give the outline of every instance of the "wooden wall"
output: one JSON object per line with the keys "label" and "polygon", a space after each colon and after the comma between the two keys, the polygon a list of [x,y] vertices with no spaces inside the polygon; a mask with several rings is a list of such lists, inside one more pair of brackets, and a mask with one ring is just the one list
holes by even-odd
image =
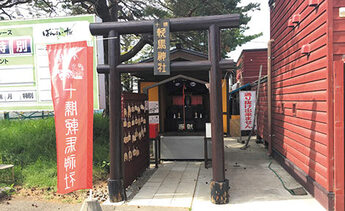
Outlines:
{"label": "wooden wall", "polygon": [[[268,128],[267,126],[268,120],[267,93],[267,82],[261,84],[258,102],[258,108],[257,126],[257,130],[258,136],[265,140],[268,140]],[[258,87],[254,87],[255,91],[257,88]]]}
{"label": "wooden wall", "polygon": [[[275,8],[271,7],[271,37],[274,41],[272,52],[272,103],[273,109],[272,117],[273,149],[285,157],[320,186],[325,195],[333,190],[333,158],[332,129],[328,125],[332,125],[332,92],[329,64],[330,57],[329,50],[333,45],[329,42],[330,36],[329,5],[328,0],[320,0],[319,7],[310,7],[307,0],[275,0]],[[288,26],[288,20],[299,13],[301,21],[293,27]],[[301,50],[304,45],[310,45],[310,54],[302,54]],[[319,199],[326,208],[332,207],[328,200]],[[329,196],[321,196],[324,198]]]}
{"label": "wooden wall", "polygon": [[344,153],[344,69],[345,71],[344,65],[345,57],[344,59],[345,51],[345,17],[340,17],[339,11],[340,7],[345,7],[345,1],[333,1],[330,6],[332,9],[332,14],[330,15],[333,20],[332,26],[333,32],[333,41],[332,39],[333,47],[333,67],[331,73],[333,73],[334,89],[334,183],[335,203],[334,201],[336,211],[344,210],[345,208],[344,196],[345,190],[344,162],[345,158]]}
{"label": "wooden wall", "polygon": [[333,34],[334,54],[334,61],[338,61],[343,59],[342,58],[345,53],[345,18],[343,18],[339,17],[339,8],[341,7],[345,7],[345,1],[341,1],[337,0],[339,1],[333,1],[333,6],[332,4],[333,10],[333,15],[332,13],[333,21]]}
{"label": "wooden wall", "polygon": [[260,65],[263,65],[262,74],[264,77],[267,73],[267,49],[251,49],[249,50],[243,50],[239,59],[237,63],[238,65],[239,71],[241,71],[241,85],[245,85],[245,84],[253,82],[257,80],[259,75]]}

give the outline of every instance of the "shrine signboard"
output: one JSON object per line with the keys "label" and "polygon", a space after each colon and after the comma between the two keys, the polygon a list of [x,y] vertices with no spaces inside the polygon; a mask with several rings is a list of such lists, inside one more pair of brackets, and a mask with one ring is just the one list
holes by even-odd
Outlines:
{"label": "shrine signboard", "polygon": [[154,75],[170,75],[170,25],[168,20],[155,20],[154,25]]}
{"label": "shrine signboard", "polygon": [[254,121],[255,108],[256,100],[256,96],[255,91],[240,91],[240,126],[241,130],[245,131],[248,130],[252,130]]}

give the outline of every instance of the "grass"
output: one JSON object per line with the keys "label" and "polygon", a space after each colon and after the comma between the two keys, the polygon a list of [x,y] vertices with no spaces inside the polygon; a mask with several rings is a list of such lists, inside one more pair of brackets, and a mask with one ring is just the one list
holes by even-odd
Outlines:
{"label": "grass", "polygon": [[[16,185],[22,185],[27,187],[51,188],[56,189],[57,176],[56,163],[56,150],[55,129],[54,118],[46,118],[48,119],[25,120],[0,120],[0,163],[7,164],[15,164],[15,179]],[[94,117],[94,168],[93,174],[94,176],[94,180],[106,178],[107,170],[105,163],[109,163],[109,148],[108,143],[109,138],[108,120],[107,118],[103,118],[101,114],[96,114]],[[0,183],[5,176],[3,172],[0,172]]]}

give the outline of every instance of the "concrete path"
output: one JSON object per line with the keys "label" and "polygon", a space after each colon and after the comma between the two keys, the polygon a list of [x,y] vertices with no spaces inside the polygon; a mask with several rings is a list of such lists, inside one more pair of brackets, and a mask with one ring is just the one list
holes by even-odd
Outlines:
{"label": "concrete path", "polygon": [[192,206],[192,210],[198,211],[205,210],[220,210],[243,211],[259,210],[272,211],[295,211],[303,210],[326,211],[311,195],[299,196],[292,196],[288,191],[284,189],[279,179],[268,167],[269,163],[273,162],[271,166],[283,180],[289,189],[301,187],[281,166],[274,161],[270,160],[267,155],[263,145],[259,145],[252,141],[249,149],[243,151],[239,148],[243,145],[237,143],[236,139],[225,139],[225,157],[226,177],[230,183],[230,203],[225,205],[215,205],[210,202],[210,188],[208,183],[212,177],[212,169],[201,168],[199,176],[195,195]]}
{"label": "concrete path", "polygon": [[185,208],[188,210],[191,207],[196,185],[199,172],[201,164],[200,162],[166,162],[159,167],[159,168],[142,188],[138,194],[127,204],[131,206],[135,205],[140,206],[174,207]]}
{"label": "concrete path", "polygon": [[131,201],[127,202],[126,205],[131,207],[140,206],[140,208],[155,207],[159,210],[165,210],[170,209],[175,210],[187,210],[190,208],[196,211],[209,210],[254,211],[260,210],[271,211],[294,211],[303,210],[326,211],[311,195],[298,196],[294,196],[284,189],[279,179],[268,167],[269,163],[272,162],[271,166],[279,175],[289,189],[301,187],[281,166],[267,156],[263,145],[256,144],[255,140],[251,141],[250,146],[247,150],[240,150],[241,144],[237,143],[236,139],[225,138],[225,155],[226,177],[230,182],[230,203],[225,205],[215,205],[210,202],[210,190],[209,183],[212,177],[212,168],[205,169],[203,163],[197,162],[166,162],[162,164],[151,178]]}

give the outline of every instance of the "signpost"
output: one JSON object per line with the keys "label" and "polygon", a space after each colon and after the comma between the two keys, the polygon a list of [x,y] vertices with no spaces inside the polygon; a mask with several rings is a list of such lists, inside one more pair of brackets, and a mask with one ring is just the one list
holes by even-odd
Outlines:
{"label": "signpost", "polygon": [[154,75],[170,75],[170,25],[169,20],[155,20],[154,25]]}

